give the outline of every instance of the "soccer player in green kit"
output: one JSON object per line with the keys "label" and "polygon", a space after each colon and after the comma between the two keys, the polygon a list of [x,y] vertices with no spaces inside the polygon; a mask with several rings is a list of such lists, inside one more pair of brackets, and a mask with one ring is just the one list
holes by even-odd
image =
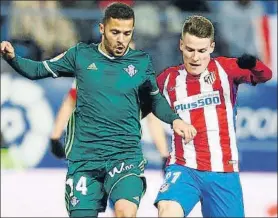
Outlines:
{"label": "soccer player in green kit", "polygon": [[139,91],[148,92],[151,102],[151,111],[161,120],[172,125],[174,131],[189,141],[193,139],[196,134],[194,127],[185,123],[172,110],[165,99],[160,95],[157,86],[154,72],[150,58],[145,52],[128,48],[132,38],[134,26],[134,11],[128,6],[121,3],[114,3],[106,9],[103,21],[100,25],[100,31],[103,36],[101,41],[98,45],[92,44],[88,45],[80,43],[73,47],[63,54],[53,59],[41,62],[37,62],[19,57],[10,43],[6,41],[1,42],[1,53],[7,62],[20,74],[30,79],[39,79],[49,77],[56,77],[67,76],[76,77],[77,89],[77,99],[76,108],[68,124],[66,146],[65,150],[68,163],[68,170],[66,178],[66,206],[70,217],[97,217],[99,212],[105,211],[107,199],[109,196],[115,205],[115,213],[117,217],[135,217],[141,198],[145,192],[146,186],[143,174],[146,161],[143,156],[140,141],[141,137],[140,114],[140,104],[143,99],[139,99]]}

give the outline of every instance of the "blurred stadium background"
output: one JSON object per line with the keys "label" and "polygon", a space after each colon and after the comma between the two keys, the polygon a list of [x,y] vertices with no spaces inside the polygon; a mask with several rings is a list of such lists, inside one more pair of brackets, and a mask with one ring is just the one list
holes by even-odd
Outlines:
{"label": "blurred stadium background", "polygon": [[[272,68],[274,75],[273,79],[266,84],[259,85],[255,88],[243,85],[239,90],[238,105],[237,135],[240,154],[241,178],[243,186],[246,213],[246,217],[277,217],[277,1],[209,1],[195,0],[147,1],[121,0],[133,6],[136,14],[136,24],[134,40],[137,48],[145,50],[152,55],[157,73],[167,66],[179,64],[181,60],[178,48],[178,42],[183,21],[188,15],[199,14],[207,16],[214,22],[216,29],[216,47],[215,56],[236,56],[245,52],[255,54]],[[49,152],[49,137],[56,114],[64,97],[71,85],[72,79],[68,78],[48,79],[37,81],[31,81],[19,76],[1,59],[1,217],[63,217],[67,216],[64,205],[64,185],[66,169],[66,162],[56,160]],[[1,41],[8,40],[14,44],[19,55],[36,60],[48,59],[59,54],[79,41],[90,43],[99,41],[98,24],[103,14],[103,10],[111,1],[91,1],[70,0],[62,1],[1,1]],[[146,173],[148,182],[148,190],[139,209],[138,216],[157,216],[156,210],[152,204],[162,180],[160,157],[149,135],[147,125],[142,120],[143,130],[142,146],[149,163]],[[200,216],[199,205],[192,211],[191,216]],[[112,216],[109,208],[102,216]],[[165,128],[170,142],[169,128],[165,123]]]}

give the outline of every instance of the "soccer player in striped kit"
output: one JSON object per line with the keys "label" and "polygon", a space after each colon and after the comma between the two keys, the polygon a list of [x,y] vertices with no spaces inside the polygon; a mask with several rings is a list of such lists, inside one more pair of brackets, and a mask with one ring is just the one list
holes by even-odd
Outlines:
{"label": "soccer player in striped kit", "polygon": [[272,71],[260,61],[251,55],[245,54],[238,58],[219,57],[215,58],[209,57],[215,48],[213,24],[203,16],[191,16],[184,22],[180,44],[180,49],[182,53],[184,63],[179,66],[170,67],[161,73],[157,79],[159,88],[171,106],[182,119],[196,128],[197,134],[193,140],[188,143],[174,132],[172,136],[172,150],[168,158],[164,182],[159,191],[155,204],[158,208],[159,217],[186,217],[197,203],[201,201],[202,213],[204,217],[244,217],[244,208],[242,190],[238,170],[238,154],[235,131],[236,105],[236,99],[238,87],[241,83],[248,83],[254,86],[259,83],[263,83],[272,78]]}

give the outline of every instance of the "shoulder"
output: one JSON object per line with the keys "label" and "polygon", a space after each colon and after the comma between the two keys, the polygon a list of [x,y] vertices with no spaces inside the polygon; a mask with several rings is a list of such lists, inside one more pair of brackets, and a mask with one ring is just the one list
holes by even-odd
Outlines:
{"label": "shoulder", "polygon": [[157,79],[158,80],[165,80],[170,74],[174,74],[178,72],[183,66],[184,65],[179,65],[175,66],[172,66],[168,67],[161,71],[162,72],[158,74]]}
{"label": "shoulder", "polygon": [[76,50],[80,51],[81,50],[88,50],[95,49],[93,50],[97,49],[97,44],[91,43],[92,44],[87,44],[83,42],[78,42],[80,43],[77,43],[75,47],[76,49]]}
{"label": "shoulder", "polygon": [[151,61],[151,56],[146,52],[142,50],[132,49],[130,47],[130,56],[142,59],[142,60]]}
{"label": "shoulder", "polygon": [[230,68],[237,64],[236,62],[237,58],[233,57],[230,57],[221,56],[217,57],[211,60],[215,60],[221,67],[226,68]]}

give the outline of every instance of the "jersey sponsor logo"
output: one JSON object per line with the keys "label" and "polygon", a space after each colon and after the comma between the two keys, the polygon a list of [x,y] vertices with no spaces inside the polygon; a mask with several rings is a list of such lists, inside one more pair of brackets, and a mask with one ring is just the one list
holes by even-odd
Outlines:
{"label": "jersey sponsor logo", "polygon": [[186,110],[190,110],[207,107],[209,106],[213,106],[221,104],[220,96],[218,91],[214,91],[212,92],[204,93],[188,97],[174,103],[175,110],[177,113],[182,112]]}
{"label": "jersey sponsor logo", "polygon": [[216,78],[215,74],[212,72],[209,73],[209,74],[204,77],[204,82],[210,85],[211,85],[215,82]]}
{"label": "jersey sponsor logo", "polygon": [[134,65],[130,65],[126,68],[123,69],[132,77],[138,72],[135,68],[135,66]]}
{"label": "jersey sponsor logo", "polygon": [[115,167],[110,171],[109,172],[110,177],[112,177],[112,178],[116,175],[114,174],[119,174],[123,172],[131,169],[135,167],[134,166],[133,164],[127,165],[126,166],[124,162],[122,162],[120,166],[120,169],[119,169],[116,167]]}
{"label": "jersey sponsor logo", "polygon": [[87,68],[89,70],[97,70],[99,68],[97,68],[95,63],[90,64]]}
{"label": "jersey sponsor logo", "polygon": [[66,53],[67,52],[64,52],[55,57],[51,59],[50,58],[50,62],[53,62],[57,61],[63,57]]}

